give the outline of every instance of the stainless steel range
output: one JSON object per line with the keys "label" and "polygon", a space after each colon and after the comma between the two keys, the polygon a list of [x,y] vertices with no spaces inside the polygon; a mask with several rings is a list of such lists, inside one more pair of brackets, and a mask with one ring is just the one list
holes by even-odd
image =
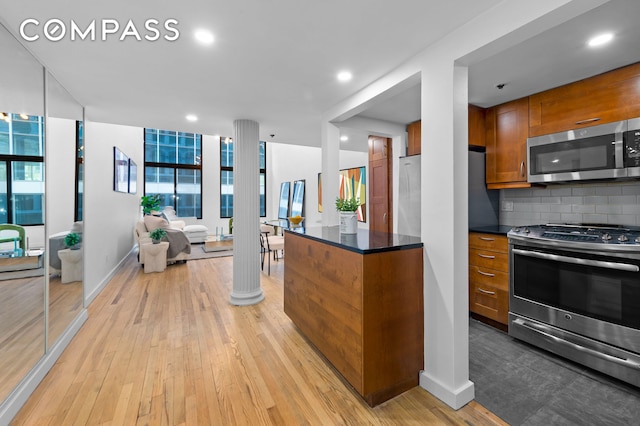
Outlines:
{"label": "stainless steel range", "polygon": [[520,339],[640,387],[640,228],[605,225],[560,225],[550,224],[514,228],[508,233],[510,276],[509,335]]}

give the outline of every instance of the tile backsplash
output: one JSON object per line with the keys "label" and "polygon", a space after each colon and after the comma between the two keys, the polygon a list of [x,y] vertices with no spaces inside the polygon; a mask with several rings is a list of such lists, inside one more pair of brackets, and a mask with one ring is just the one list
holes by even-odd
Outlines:
{"label": "tile backsplash", "polygon": [[[546,223],[599,223],[625,225],[640,225],[640,181],[566,185],[550,185],[544,188],[506,189],[500,191],[500,225],[516,226]],[[511,205],[513,211],[504,211],[505,207],[511,210]]]}

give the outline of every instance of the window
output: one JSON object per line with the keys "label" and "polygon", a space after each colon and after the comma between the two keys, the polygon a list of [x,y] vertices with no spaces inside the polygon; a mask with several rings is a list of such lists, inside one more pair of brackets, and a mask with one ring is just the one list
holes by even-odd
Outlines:
{"label": "window", "polygon": [[[233,142],[232,138],[226,137],[220,137],[220,144],[220,218],[229,218],[233,216],[233,177],[234,155]],[[260,169],[259,173],[260,197],[260,217],[266,217],[266,141],[259,141],[259,165]]]}
{"label": "window", "polygon": [[22,114],[2,113],[0,123],[0,222],[21,225],[43,225],[44,219],[44,118],[40,116],[29,116]]}
{"label": "window", "polygon": [[75,205],[75,221],[83,221],[83,191],[84,173],[83,156],[84,152],[83,121],[76,121],[76,172]]}
{"label": "window", "polygon": [[202,184],[201,179],[202,173],[201,154],[202,148],[201,135],[197,134],[153,129],[144,129],[145,171],[145,195],[159,194],[162,206],[173,206],[179,216],[202,218]]}

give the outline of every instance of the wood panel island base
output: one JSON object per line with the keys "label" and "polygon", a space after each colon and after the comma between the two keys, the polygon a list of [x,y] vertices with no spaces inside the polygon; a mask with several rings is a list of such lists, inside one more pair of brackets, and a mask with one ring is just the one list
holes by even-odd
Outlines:
{"label": "wood panel island base", "polygon": [[420,372],[423,368],[423,247],[420,238],[362,230],[355,235],[340,235],[337,226],[285,232],[284,310],[301,332],[365,400],[370,406],[374,406],[418,385]]}

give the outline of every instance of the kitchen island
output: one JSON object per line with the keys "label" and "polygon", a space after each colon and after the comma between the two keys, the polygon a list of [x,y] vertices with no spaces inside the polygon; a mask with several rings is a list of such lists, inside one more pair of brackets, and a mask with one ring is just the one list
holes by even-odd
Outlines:
{"label": "kitchen island", "polygon": [[365,400],[372,407],[418,385],[419,374],[423,367],[423,245],[419,238],[394,234],[359,230],[357,234],[340,234],[337,227],[319,227],[285,231],[284,310],[301,332]]}

